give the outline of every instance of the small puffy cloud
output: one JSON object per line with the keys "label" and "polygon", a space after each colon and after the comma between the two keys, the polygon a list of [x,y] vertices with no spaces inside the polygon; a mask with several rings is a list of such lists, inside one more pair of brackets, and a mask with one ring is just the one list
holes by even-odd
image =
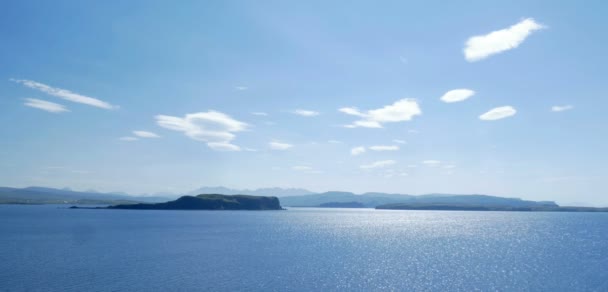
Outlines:
{"label": "small puffy cloud", "polygon": [[320,113],[316,111],[300,109],[297,109],[292,112],[292,113],[298,115],[306,117],[309,117],[318,116]]}
{"label": "small puffy cloud", "polygon": [[468,89],[456,89],[446,92],[440,99],[440,100],[447,103],[451,103],[463,101],[469,98],[475,94],[475,91]]}
{"label": "small puffy cloud", "polygon": [[104,101],[91,97],[72,92],[68,90],[64,89],[51,87],[51,86],[34,81],[29,80],[9,79],[14,82],[19,83],[25,86],[45,93],[49,95],[58,97],[69,101],[74,102],[105,109],[113,109],[118,108]]}
{"label": "small puffy cloud", "polygon": [[357,147],[355,147],[351,149],[351,155],[356,156],[365,153],[366,151],[365,147],[361,146]]}
{"label": "small puffy cloud", "polygon": [[474,36],[468,39],[465,45],[464,51],[465,59],[470,62],[478,61],[486,58],[492,55],[516,48],[533,32],[546,27],[537,23],[532,18],[528,18],[508,28],[491,32],[491,33],[484,35]]}
{"label": "small puffy cloud", "polygon": [[570,110],[574,108],[572,105],[565,105],[561,106],[552,106],[551,109],[552,112],[560,112]]}
{"label": "small puffy cloud", "polygon": [[147,131],[146,131],[136,130],[138,131],[133,131],[133,134],[138,137],[145,138],[160,138],[160,136],[155,133]]}
{"label": "small puffy cloud", "polygon": [[235,86],[235,90],[239,91],[243,91],[248,89],[248,87],[246,86]]}
{"label": "small puffy cloud", "polygon": [[406,144],[408,143],[404,140],[394,139],[393,142],[395,143],[402,144]]}
{"label": "small puffy cloud", "polygon": [[207,146],[214,150],[227,151],[239,151],[241,148],[230,143],[236,136],[234,133],[246,130],[248,126],[246,123],[238,121],[223,113],[215,111],[208,111],[188,114],[183,117],[179,117],[164,115],[158,115],[155,117],[159,126],[167,129],[181,132],[191,139],[207,143]]}
{"label": "small puffy cloud", "polygon": [[253,112],[250,114],[254,115],[259,116],[267,116],[269,115],[265,112]]}
{"label": "small puffy cloud", "polygon": [[287,150],[293,147],[293,145],[286,143],[278,142],[274,141],[269,143],[269,147],[274,150]]}
{"label": "small puffy cloud", "polygon": [[479,119],[489,121],[497,120],[505,118],[512,116],[516,114],[516,109],[511,106],[501,106],[503,107],[498,107],[494,108],[479,116]]}
{"label": "small puffy cloud", "polygon": [[428,166],[436,166],[442,163],[440,162],[442,161],[436,160],[425,160],[423,161],[422,162],[422,163]]}
{"label": "small puffy cloud", "polygon": [[119,138],[119,140],[124,141],[137,141],[138,139],[139,138],[128,136],[123,137]]}
{"label": "small puffy cloud", "polygon": [[55,103],[43,100],[31,98],[25,98],[26,102],[23,104],[26,106],[43,110],[49,112],[54,113],[69,112],[69,110],[64,106],[60,104]]}
{"label": "small puffy cloud", "polygon": [[399,146],[395,145],[377,145],[373,146],[370,146],[369,149],[373,151],[394,151],[399,150]]}
{"label": "small puffy cloud", "polygon": [[407,121],[411,120],[414,116],[423,114],[422,113],[416,99],[402,99],[392,104],[382,107],[382,108],[370,110],[363,112],[353,107],[348,107],[340,108],[339,111],[346,114],[360,117],[361,119],[356,121],[351,124],[344,126],[350,128],[362,127],[371,128],[382,128],[382,124],[387,123]]}
{"label": "small puffy cloud", "polygon": [[377,161],[370,164],[360,166],[361,169],[366,169],[381,168],[396,164],[396,161],[392,160],[384,160],[380,161]]}

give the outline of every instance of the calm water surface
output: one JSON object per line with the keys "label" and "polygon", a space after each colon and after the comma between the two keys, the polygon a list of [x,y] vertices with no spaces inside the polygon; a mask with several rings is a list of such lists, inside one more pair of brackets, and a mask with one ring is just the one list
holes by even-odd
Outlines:
{"label": "calm water surface", "polygon": [[0,291],[171,291],[180,290],[235,291],[244,290],[272,291],[389,290],[430,291],[460,290],[539,291],[608,291],[608,214],[590,213],[556,213],[362,210],[352,209],[291,209],[287,211],[153,211],[131,210],[71,210],[61,206],[30,206],[0,205]]}

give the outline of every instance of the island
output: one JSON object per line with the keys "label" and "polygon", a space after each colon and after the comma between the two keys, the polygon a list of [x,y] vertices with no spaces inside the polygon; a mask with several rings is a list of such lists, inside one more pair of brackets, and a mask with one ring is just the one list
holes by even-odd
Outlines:
{"label": "island", "polygon": [[[94,209],[122,209],[145,210],[283,210],[277,197],[263,196],[235,195],[205,194],[194,196],[183,196],[175,200],[162,203],[149,203],[127,204],[122,204],[105,207],[98,207]],[[71,206],[74,209],[81,209],[82,207]]]}

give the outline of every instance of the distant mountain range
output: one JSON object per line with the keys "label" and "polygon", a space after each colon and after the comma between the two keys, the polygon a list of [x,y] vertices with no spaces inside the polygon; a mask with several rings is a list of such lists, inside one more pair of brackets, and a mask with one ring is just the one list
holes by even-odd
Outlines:
{"label": "distant mountain range", "polygon": [[202,187],[198,189],[191,191],[186,195],[212,194],[235,195],[239,194],[242,195],[265,196],[287,197],[292,196],[298,196],[314,194],[314,192],[305,189],[297,188],[262,188],[253,190],[243,189],[232,189],[220,186],[216,187]]}
{"label": "distant mountain range", "polygon": [[126,203],[149,202],[165,202],[170,198],[151,196],[132,196],[122,193],[111,193],[85,192],[73,191],[67,188],[61,189],[42,187],[32,187],[20,188],[0,187],[0,203],[17,204],[113,204]]}
{"label": "distant mountain range", "polygon": [[[371,208],[388,205],[392,208],[398,208],[394,204],[401,204],[399,208],[419,208],[430,205],[470,206],[526,208],[547,207],[559,207],[556,203],[548,201],[530,201],[517,198],[508,198],[474,194],[470,195],[448,194],[409,195],[405,194],[373,193],[356,194],[348,192],[340,192],[336,191],[321,193],[314,193],[305,189],[291,188],[287,189],[277,188],[267,188],[252,190],[239,190],[222,187],[203,187],[183,195],[194,196],[204,194],[269,196],[279,197],[281,205],[291,207],[344,207],[353,206]],[[42,187],[12,188],[5,187],[0,187],[0,203],[31,204],[103,204],[148,203],[167,202],[181,195],[165,194],[158,196],[135,196],[122,193],[101,193],[93,191],[79,192],[67,188],[61,189]]]}
{"label": "distant mountain range", "polygon": [[547,201],[530,201],[517,198],[508,198],[476,194],[468,195],[438,194],[418,195],[419,196],[399,194],[375,193],[366,193],[358,195],[350,192],[325,192],[325,193],[301,196],[296,196],[281,198],[281,203],[283,206],[300,207],[310,207],[338,205],[345,203],[358,203],[364,207],[373,208],[384,205],[391,204],[434,204],[457,205],[493,206],[516,207],[535,207],[542,206],[546,207],[550,206],[555,207],[559,206],[555,202]]}

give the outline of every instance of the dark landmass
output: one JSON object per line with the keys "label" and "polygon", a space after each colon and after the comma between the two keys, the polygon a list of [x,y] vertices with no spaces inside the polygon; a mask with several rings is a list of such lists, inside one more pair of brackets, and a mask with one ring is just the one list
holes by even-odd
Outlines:
{"label": "dark landmass", "polygon": [[319,205],[318,207],[329,208],[366,208],[364,207],[366,206],[359,202],[331,202],[327,203],[324,203]]}
{"label": "dark landmass", "polygon": [[515,206],[487,205],[465,205],[431,204],[403,204],[397,203],[395,204],[389,204],[377,206],[376,209],[391,210],[438,210],[469,211],[526,211],[563,212],[608,212],[608,208],[580,207],[573,207],[563,206],[565,207],[546,205],[530,206],[526,207],[522,206],[519,207]]}
{"label": "dark landmass", "polygon": [[169,200],[169,198],[144,196],[132,196],[121,193],[101,193],[93,191],[82,192],[74,191],[67,189],[61,189],[42,187],[12,188],[8,187],[0,187],[0,204],[92,204],[110,205],[119,204],[132,204],[146,202],[161,202]]}
{"label": "dark landmass", "polygon": [[117,205],[106,207],[109,209],[124,209],[147,210],[282,210],[279,199],[275,197],[240,195],[203,194],[196,196],[185,196],[181,197],[176,200],[163,203],[145,203],[135,204]]}

